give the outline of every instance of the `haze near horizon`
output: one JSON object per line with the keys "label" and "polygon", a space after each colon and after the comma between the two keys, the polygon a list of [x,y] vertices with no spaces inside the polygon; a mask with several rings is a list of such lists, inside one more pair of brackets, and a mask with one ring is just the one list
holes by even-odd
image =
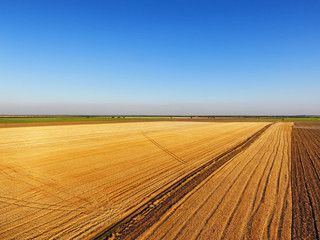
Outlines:
{"label": "haze near horizon", "polygon": [[150,114],[256,115],[319,115],[320,64],[320,1],[184,1],[180,0],[164,1],[32,1],[0,1],[0,115],[11,114]]}

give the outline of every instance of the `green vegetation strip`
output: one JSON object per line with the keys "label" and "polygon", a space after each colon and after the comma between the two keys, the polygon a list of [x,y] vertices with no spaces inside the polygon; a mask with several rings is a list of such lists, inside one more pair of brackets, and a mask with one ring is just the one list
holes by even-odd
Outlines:
{"label": "green vegetation strip", "polygon": [[230,117],[209,117],[201,116],[197,117],[193,116],[148,116],[103,116],[0,116],[0,124],[13,123],[23,123],[60,122],[75,122],[98,121],[113,121],[148,120],[182,120],[219,121],[224,121],[247,122],[277,122],[281,121],[292,122],[320,122],[320,117]]}
{"label": "green vegetation strip", "polygon": [[27,123],[48,122],[75,122],[94,121],[120,121],[141,120],[159,120],[168,118],[170,117],[0,117],[0,124],[3,123],[3,124],[8,123]]}

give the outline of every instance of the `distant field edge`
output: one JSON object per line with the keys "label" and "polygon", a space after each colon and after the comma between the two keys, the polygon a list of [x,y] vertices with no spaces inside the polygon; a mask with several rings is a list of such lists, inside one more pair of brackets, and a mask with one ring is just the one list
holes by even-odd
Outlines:
{"label": "distant field edge", "polygon": [[159,220],[161,216],[167,212],[171,207],[196,187],[218,169],[238,154],[246,149],[274,123],[270,123],[242,142],[233,148],[223,153],[199,167],[186,175],[179,180],[166,187],[158,194],[132,211],[126,216],[113,224],[108,226],[102,231],[93,236],[94,239],[135,239],[153,224]]}
{"label": "distant field edge", "polygon": [[320,122],[320,117],[316,116],[290,116],[292,117],[284,116],[283,117],[277,116],[230,116],[30,116],[10,116],[0,115],[0,128],[11,127],[45,126],[67,125],[86,124],[91,124],[133,122],[156,121],[179,121],[222,122],[282,122],[280,121],[289,122]]}
{"label": "distant field edge", "polygon": [[146,122],[165,121],[169,121],[165,119],[156,119],[144,120],[140,119],[142,120],[126,120],[116,121],[118,120],[110,121],[75,121],[55,122],[38,122],[18,123],[1,123],[0,121],[0,128],[5,128],[24,127],[31,127],[50,126],[54,126],[73,125],[78,125],[97,124],[104,124],[119,123],[123,123],[142,122]]}
{"label": "distant field edge", "polygon": [[[180,121],[187,122],[242,122],[246,122],[245,120],[225,119],[205,119],[183,118],[153,118],[143,119],[145,118],[137,119],[133,119],[127,118],[129,119],[125,119],[119,120],[115,119],[102,121],[93,120],[79,121],[66,120],[62,121],[49,121],[20,122],[1,122],[0,120],[0,128],[7,128],[24,127],[28,127],[51,126],[74,125],[99,124],[123,123],[142,122],[152,122],[163,121],[182,122]],[[274,122],[276,121],[271,121],[267,119],[260,119],[260,120],[256,122]],[[250,120],[246,121],[249,122],[254,122],[256,121]]]}

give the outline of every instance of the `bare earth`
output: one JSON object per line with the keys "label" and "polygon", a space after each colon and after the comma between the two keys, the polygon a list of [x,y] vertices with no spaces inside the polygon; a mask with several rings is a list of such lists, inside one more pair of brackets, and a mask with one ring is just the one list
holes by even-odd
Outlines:
{"label": "bare earth", "polygon": [[[165,186],[175,181],[216,156],[234,147],[268,124],[254,122],[246,123],[161,122],[99,124],[0,128],[0,239],[13,239],[88,238],[125,216],[156,194]],[[176,235],[182,238],[190,231],[204,238],[208,236],[230,236],[232,227],[237,224],[240,234],[262,234],[279,234],[279,230],[276,226],[284,226],[280,236],[286,236],[291,232],[285,228],[290,223],[287,212],[291,202],[286,200],[291,197],[288,180],[289,136],[289,124],[276,124],[254,143],[256,147],[252,147],[226,165],[183,201],[183,204],[171,213],[148,235],[151,239],[161,237],[157,232],[173,219],[175,227],[167,233],[168,237]],[[246,219],[252,219],[250,231],[246,232],[248,228],[238,223],[241,210],[245,212]],[[192,217],[175,217],[177,212],[184,213],[196,211]],[[192,227],[184,228],[186,221],[190,221]],[[214,235],[210,231],[211,226],[216,229]],[[218,231],[214,224],[222,224]],[[262,224],[261,216],[268,222]],[[187,207],[190,200],[194,207]],[[205,199],[204,210],[200,207]],[[245,211],[247,205],[253,209]],[[209,218],[211,214],[218,217]],[[271,222],[277,224],[267,225]]]}
{"label": "bare earth", "polygon": [[215,172],[209,178],[188,194],[169,211],[157,222],[141,235],[139,239],[291,239],[292,208],[290,171],[291,167],[291,123],[276,123],[268,129],[248,148]]}
{"label": "bare earth", "polygon": [[292,133],[292,184],[293,208],[292,239],[320,239],[320,123],[295,123]]}

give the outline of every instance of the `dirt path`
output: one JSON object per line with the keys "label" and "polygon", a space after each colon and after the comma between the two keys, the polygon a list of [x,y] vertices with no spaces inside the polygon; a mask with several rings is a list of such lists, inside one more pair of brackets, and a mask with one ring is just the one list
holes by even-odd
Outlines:
{"label": "dirt path", "polygon": [[292,239],[319,239],[320,233],[320,124],[300,123],[295,123],[292,134],[293,145],[292,146],[292,194],[293,214],[292,235]]}
{"label": "dirt path", "polygon": [[291,183],[290,179],[291,133],[291,123],[275,123],[267,131],[246,150],[238,155],[218,170],[177,203],[146,231],[138,239],[257,239],[291,239]]}

